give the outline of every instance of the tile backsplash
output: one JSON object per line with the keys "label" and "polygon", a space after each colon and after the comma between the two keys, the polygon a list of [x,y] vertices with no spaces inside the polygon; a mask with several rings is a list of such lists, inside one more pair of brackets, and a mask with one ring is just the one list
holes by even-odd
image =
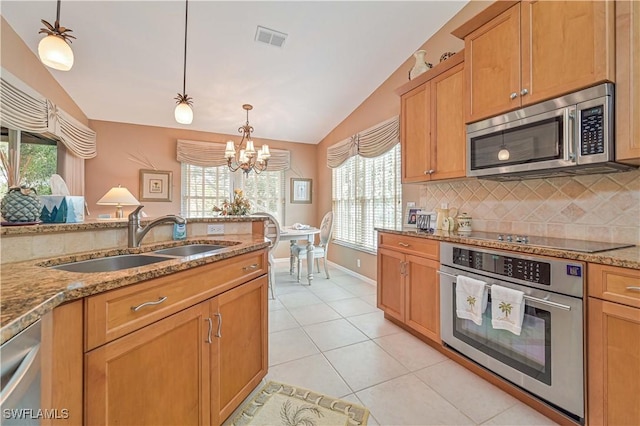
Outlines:
{"label": "tile backsplash", "polygon": [[466,179],[447,182],[435,182],[422,185],[420,192],[420,205],[430,212],[445,203],[471,215],[473,219],[473,230],[599,241],[640,244],[640,170],[630,172],[581,176],[568,178],[556,178],[503,182],[475,179]]}

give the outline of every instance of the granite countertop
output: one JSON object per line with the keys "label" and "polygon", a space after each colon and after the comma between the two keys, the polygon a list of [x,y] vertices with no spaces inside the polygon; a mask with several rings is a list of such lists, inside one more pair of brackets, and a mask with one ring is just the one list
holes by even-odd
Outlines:
{"label": "granite countertop", "polygon": [[204,253],[183,257],[167,258],[168,260],[153,264],[111,272],[89,273],[80,273],[49,269],[48,266],[115,255],[145,253],[163,248],[184,245],[186,241],[171,241],[146,245],[131,249],[115,249],[96,252],[83,252],[60,257],[2,264],[2,297],[0,303],[0,345],[11,338],[60,304],[95,294],[218,261],[238,255],[262,249],[270,245],[265,239],[248,234],[219,237],[196,237],[185,240],[189,243],[202,243],[223,245],[228,247],[210,254]]}
{"label": "granite countertop", "polygon": [[528,254],[548,256],[559,258],[575,260],[634,269],[640,269],[640,246],[635,246],[627,248],[606,251],[594,253],[588,253],[527,245],[519,243],[512,243],[492,240],[476,239],[462,235],[445,231],[437,231],[433,234],[424,232],[419,232],[414,229],[409,230],[405,229],[375,228],[377,231],[395,234],[422,238],[455,243],[459,243],[483,247],[507,250]]}

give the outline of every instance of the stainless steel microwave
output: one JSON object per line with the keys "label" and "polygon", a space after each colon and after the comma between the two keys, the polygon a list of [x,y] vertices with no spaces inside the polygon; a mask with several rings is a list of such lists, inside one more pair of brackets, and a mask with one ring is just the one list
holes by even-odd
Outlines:
{"label": "stainless steel microwave", "polygon": [[634,167],[615,162],[614,139],[614,85],[606,83],[478,122],[467,125],[467,175],[499,180],[514,180],[573,175],[616,172],[629,170]]}

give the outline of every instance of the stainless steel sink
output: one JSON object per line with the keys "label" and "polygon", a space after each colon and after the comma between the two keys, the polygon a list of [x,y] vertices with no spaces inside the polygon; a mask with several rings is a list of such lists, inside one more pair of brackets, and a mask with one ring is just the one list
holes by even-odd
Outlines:
{"label": "stainless steel sink", "polygon": [[192,244],[188,245],[181,246],[158,250],[154,251],[154,253],[163,255],[172,256],[188,256],[222,249],[226,247],[222,245],[206,244]]}
{"label": "stainless steel sink", "polygon": [[149,255],[132,254],[130,255],[121,255],[87,260],[53,266],[50,268],[72,272],[94,273],[99,272],[108,272],[143,266],[172,259],[173,258]]}

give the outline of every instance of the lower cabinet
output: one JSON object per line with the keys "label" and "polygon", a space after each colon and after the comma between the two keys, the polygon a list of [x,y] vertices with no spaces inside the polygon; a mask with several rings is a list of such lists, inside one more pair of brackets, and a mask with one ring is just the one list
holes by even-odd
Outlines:
{"label": "lower cabinet", "polygon": [[588,425],[640,425],[640,271],[601,265],[590,264],[588,272],[589,287],[588,310],[588,387]]}
{"label": "lower cabinet", "polygon": [[378,261],[378,284],[377,305],[389,316],[403,323],[424,336],[440,343],[439,302],[439,287],[437,273],[439,267],[438,258],[438,242],[419,238],[380,233],[379,238]]}
{"label": "lower cabinet", "polygon": [[[200,301],[122,336],[113,339],[85,353],[84,366],[85,424],[96,425],[125,424],[148,425],[190,425],[221,424],[266,376],[268,365],[268,280],[266,274],[266,256],[260,254],[243,260],[249,267],[230,259],[221,265],[231,264],[239,269],[235,281],[248,280]],[[129,287],[96,296],[97,300],[110,299],[102,305],[117,305],[127,298],[134,300],[140,293],[147,294],[154,286],[165,291],[166,287],[151,280],[140,285],[145,287],[138,291]],[[158,309],[158,302],[154,302],[149,309]],[[140,306],[130,302],[130,310]],[[180,282],[180,272],[175,277],[176,282]],[[206,279],[208,274],[194,279]]]}

